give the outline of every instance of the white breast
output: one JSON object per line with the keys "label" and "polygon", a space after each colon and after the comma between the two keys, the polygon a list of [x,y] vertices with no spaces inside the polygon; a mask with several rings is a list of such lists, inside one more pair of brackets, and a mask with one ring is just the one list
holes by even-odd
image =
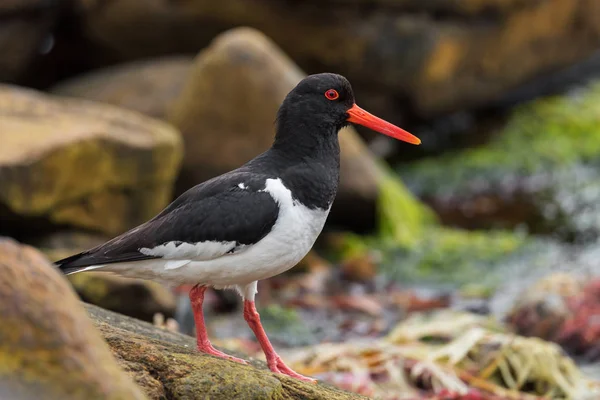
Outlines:
{"label": "white breast", "polygon": [[278,179],[267,179],[263,191],[269,193],[279,206],[279,215],[272,229],[265,237],[255,244],[247,246],[232,254],[227,253],[235,244],[231,242],[205,242],[175,246],[174,243],[168,243],[153,249],[143,249],[144,254],[161,255],[166,259],[142,261],[134,263],[106,265],[105,269],[125,275],[162,280],[174,283],[197,283],[221,287],[244,285],[282,273],[297,264],[309,251],[322,229],[330,209],[311,209],[293,199],[291,191]]}

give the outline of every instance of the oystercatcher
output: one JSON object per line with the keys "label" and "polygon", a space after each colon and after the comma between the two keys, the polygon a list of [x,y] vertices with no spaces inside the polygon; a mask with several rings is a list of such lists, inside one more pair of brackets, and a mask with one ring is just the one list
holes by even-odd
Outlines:
{"label": "oystercatcher", "polygon": [[151,220],[95,248],[61,260],[56,263],[65,274],[93,270],[113,272],[124,276],[150,279],[175,284],[194,284],[189,294],[195,318],[198,351],[239,362],[245,361],[225,354],[212,346],[207,335],[202,306],[206,287],[237,289],[244,300],[244,317],[263,349],[270,370],[308,381],[315,381],[295,372],[284,363],[271,344],[262,326],[254,303],[258,280],[269,278],[290,269],[307,254],[323,227],[336,193],[339,179],[340,151],[337,134],[341,128],[351,123],[362,125],[394,138],[414,144],[421,143],[417,137],[363,110],[356,105],[350,83],[340,75],[326,73],[307,76],[286,97],[278,111],[274,143],[270,149],[239,168],[193,187],[179,197]]}

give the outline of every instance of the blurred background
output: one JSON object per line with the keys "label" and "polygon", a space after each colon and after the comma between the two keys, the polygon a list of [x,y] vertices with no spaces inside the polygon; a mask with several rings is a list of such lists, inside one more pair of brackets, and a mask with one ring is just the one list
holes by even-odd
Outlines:
{"label": "blurred background", "polygon": [[[196,184],[241,165],[271,146],[275,114],[286,93],[306,74],[335,71],[351,81],[358,105],[422,138],[421,147],[403,144],[366,130],[347,128],[339,134],[342,148],[341,187],[326,227],[313,251],[293,270],[259,284],[258,301],[267,332],[300,373],[314,375],[344,389],[382,399],[598,398],[600,334],[600,0],[220,0],[2,0],[0,10],[0,234],[37,247],[52,261],[92,247],[154,216],[176,196]],[[158,284],[87,272],[68,277],[84,301],[190,335],[194,333],[186,287],[166,288]],[[211,334],[217,344],[260,357],[259,349],[242,317],[237,293],[211,291],[206,306]]]}

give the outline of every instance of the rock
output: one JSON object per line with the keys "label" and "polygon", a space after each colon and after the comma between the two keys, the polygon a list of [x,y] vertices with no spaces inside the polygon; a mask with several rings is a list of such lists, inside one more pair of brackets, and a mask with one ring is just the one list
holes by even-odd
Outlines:
{"label": "rock", "polygon": [[60,227],[75,227],[108,235],[115,235],[152,217],[171,200],[172,183],[177,172],[181,157],[181,142],[177,131],[165,123],[110,106],[84,101],[49,96],[33,91],[10,86],[0,86],[0,137],[3,144],[0,155],[0,218],[3,222],[2,231],[19,236],[41,235],[46,231],[53,231]]}
{"label": "rock", "polygon": [[93,248],[111,239],[111,238],[104,235],[80,231],[70,230],[63,230],[32,240],[29,244],[37,248],[51,260],[59,260],[80,252]]}
{"label": "rock", "polygon": [[158,283],[146,280],[126,278],[100,272],[87,272],[70,275],[69,280],[83,301],[96,305],[106,309],[147,321],[152,321],[155,314],[159,313],[166,317],[173,317],[175,313],[176,302],[175,295],[167,288]]}
{"label": "rock", "polygon": [[600,235],[600,191],[598,165],[600,161],[600,81],[585,89],[562,96],[539,100],[521,107],[511,115],[505,125],[487,145],[400,167],[399,172],[409,187],[432,207],[446,224],[474,229],[525,227],[530,233],[553,234],[565,240],[592,241]]}
{"label": "rock", "polygon": [[54,94],[67,96],[78,97],[114,105],[139,112],[160,119],[165,119],[168,107],[173,103],[182,90],[192,65],[192,57],[182,56],[175,56],[129,63],[95,71],[61,82],[50,90]]}
{"label": "rock", "polygon": [[[86,302],[126,315],[147,321],[153,321],[156,316],[160,314],[163,319],[175,316],[176,301],[174,293],[169,289],[158,283],[146,280],[126,278],[113,274],[98,272],[86,272],[69,275],[68,279],[81,299]],[[97,246],[107,241],[110,237],[78,231],[60,231],[31,242],[51,260],[59,260]],[[185,300],[189,303],[186,292]]]}
{"label": "rock", "polygon": [[[180,192],[199,182],[238,167],[270,147],[274,136],[274,122],[277,111],[285,96],[305,75],[272,42],[259,32],[246,28],[240,28],[221,35],[197,57],[184,90],[173,106],[168,120],[182,131],[185,144],[185,157],[178,185]],[[353,129],[345,129],[339,134],[341,150],[341,170],[340,187],[329,221],[350,224],[354,227],[371,227],[375,218],[375,203],[385,173]]]}
{"label": "rock", "polygon": [[567,299],[575,296],[583,290],[583,282],[574,276],[564,273],[556,273],[548,276],[528,287],[515,301],[512,309],[506,317],[507,322],[520,335],[539,337],[548,340],[555,340],[559,335],[563,324],[572,312],[569,308]]}
{"label": "rock", "polygon": [[587,279],[567,273],[555,273],[541,279],[522,293],[516,301],[514,306],[507,316],[507,322],[518,334],[529,336],[533,336],[556,342],[573,355],[585,357],[589,361],[597,361],[600,357],[600,329],[595,321],[600,312],[600,279],[596,278]]}
{"label": "rock", "polygon": [[7,399],[32,400],[37,399],[125,400],[146,398],[140,390],[118,366],[109,349],[93,326],[69,284],[53,266],[36,250],[27,246],[21,246],[9,239],[0,239],[0,320],[0,398]]}
{"label": "rock", "polygon": [[61,0],[4,0],[0,6],[0,52],[0,82],[13,82],[19,80],[30,66],[38,53],[43,51],[44,41],[50,40],[50,35],[56,22],[59,11],[65,2]]}
{"label": "rock", "polygon": [[[260,30],[270,37],[307,72],[335,71],[346,75],[355,85],[360,98],[371,98],[370,108],[379,113],[383,110],[389,110],[387,117],[397,116],[397,104],[407,102],[420,116],[463,109],[493,100],[506,91],[525,82],[533,76],[577,62],[596,51],[600,42],[600,15],[597,2],[592,0],[502,1],[463,0],[455,1],[418,1],[360,0],[278,3],[266,0],[252,1],[238,0],[216,3],[211,1],[165,2],[122,0],[106,2],[78,0],[82,15],[83,35],[94,45],[112,57],[121,60],[145,58],[163,54],[194,53],[205,46],[216,34],[235,26],[249,26]],[[153,29],[139,29],[150,25]]]}
{"label": "rock", "polygon": [[190,337],[157,328],[149,324],[116,314],[87,304],[88,313],[121,364],[145,391],[150,399],[226,399],[307,399],[364,399],[364,397],[340,391],[321,384],[316,385],[296,380],[287,376],[270,373],[263,362],[254,360],[251,365],[246,366],[199,353],[195,349],[195,340]]}

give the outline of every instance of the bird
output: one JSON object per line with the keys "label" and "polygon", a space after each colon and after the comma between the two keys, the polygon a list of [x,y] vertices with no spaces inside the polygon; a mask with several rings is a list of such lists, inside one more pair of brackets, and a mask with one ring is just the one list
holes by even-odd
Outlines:
{"label": "bird", "polygon": [[303,376],[287,366],[272,346],[262,325],[255,304],[258,281],[272,277],[292,268],[309,252],[323,228],[337,192],[340,167],[340,150],[338,135],[341,128],[351,124],[358,124],[393,138],[413,144],[420,144],[420,139],[404,130],[360,108],[356,103],[351,85],[345,77],[330,72],[306,76],[285,97],[275,117],[275,136],[271,148],[238,168],[194,186],[182,194],[152,219],[96,247],[55,262],[56,266],[65,274],[94,270],[112,272],[123,276],[154,280],[173,285],[193,285],[189,295],[195,321],[197,350],[204,353],[242,363],[246,361],[224,353],[213,347],[208,336],[203,313],[204,294],[207,289],[236,289],[243,299],[243,316],[263,349],[269,370],[305,381],[316,382],[313,378]]}

